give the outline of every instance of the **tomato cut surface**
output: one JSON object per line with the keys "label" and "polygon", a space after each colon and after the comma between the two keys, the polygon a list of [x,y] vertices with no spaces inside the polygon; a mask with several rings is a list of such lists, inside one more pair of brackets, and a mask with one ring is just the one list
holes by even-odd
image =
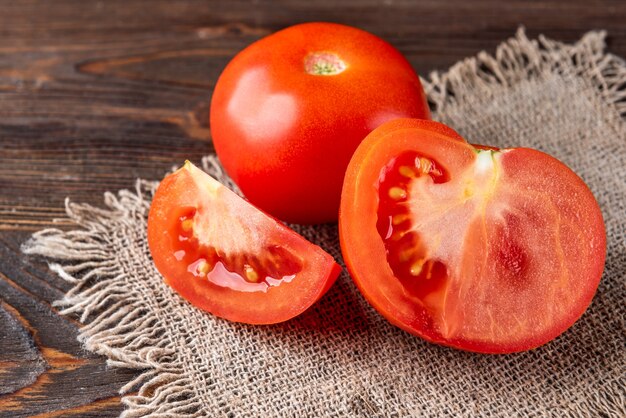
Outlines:
{"label": "tomato cut surface", "polygon": [[368,301],[395,325],[431,341],[466,350],[490,353],[502,353],[526,350],[548,342],[569,328],[586,310],[597,288],[604,266],[606,240],[601,212],[592,194],[580,178],[565,165],[547,154],[524,148],[498,150],[490,147],[473,146],[437,122],[401,120],[381,126],[366,138],[356,151],[346,173],[340,212],[340,235],[343,254],[353,278]]}
{"label": "tomato cut surface", "polygon": [[197,307],[229,320],[255,324],[267,324],[285,321],[303,312],[322,296],[331,286],[341,270],[329,254],[274,219],[260,211],[214,179],[190,163],[186,163],[184,167],[164,179],[159,186],[151,205],[148,222],[148,243],[156,266],[170,286]]}

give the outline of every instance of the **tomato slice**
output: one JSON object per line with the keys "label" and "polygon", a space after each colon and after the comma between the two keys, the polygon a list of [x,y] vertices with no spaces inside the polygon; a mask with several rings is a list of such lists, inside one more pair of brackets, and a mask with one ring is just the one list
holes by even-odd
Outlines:
{"label": "tomato slice", "polygon": [[572,325],[586,310],[598,286],[604,265],[606,240],[601,212],[591,192],[580,178],[564,164],[552,157],[536,150],[521,148],[499,150],[492,147],[473,146],[434,121],[405,121],[383,125],[371,133],[358,148],[349,165],[343,188],[340,215],[340,237],[343,255],[353,279],[367,300],[392,323],[432,342],[472,351],[490,353],[506,353],[531,349],[552,340]]}
{"label": "tomato slice", "polygon": [[330,255],[281,223],[260,211],[188,161],[183,167],[163,180],[155,194],[148,217],[148,242],[156,267],[170,286],[195,306],[228,320],[253,324],[269,324],[285,321],[305,311],[327,291],[337,278],[340,268]]}

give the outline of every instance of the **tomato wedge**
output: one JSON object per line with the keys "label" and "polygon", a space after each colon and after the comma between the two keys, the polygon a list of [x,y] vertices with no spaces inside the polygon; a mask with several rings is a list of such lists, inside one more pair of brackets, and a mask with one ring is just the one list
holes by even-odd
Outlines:
{"label": "tomato wedge", "polygon": [[288,320],[305,311],[327,291],[337,278],[340,268],[330,255],[281,223],[257,209],[188,161],[183,167],[163,180],[154,196],[148,217],[148,243],[156,267],[171,287],[197,307],[228,320],[253,324],[271,324]]}
{"label": "tomato wedge", "polygon": [[367,300],[392,323],[429,341],[465,350],[488,353],[507,353],[531,349],[552,340],[571,326],[586,310],[598,286],[604,267],[606,240],[602,215],[595,198],[581,179],[563,163],[544,153],[527,148],[499,149],[471,145],[444,125],[430,121],[400,120],[385,124],[374,131],[359,146],[348,167],[343,188],[339,222],[342,252],[353,279]]}

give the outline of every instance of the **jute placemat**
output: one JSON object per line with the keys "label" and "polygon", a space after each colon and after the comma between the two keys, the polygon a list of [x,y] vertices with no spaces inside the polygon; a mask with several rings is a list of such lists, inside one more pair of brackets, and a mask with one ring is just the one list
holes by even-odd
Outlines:
{"label": "jute placemat", "polygon": [[[390,325],[365,302],[345,272],[327,295],[305,314],[287,323],[273,326],[251,326],[229,323],[193,308],[165,285],[152,263],[146,243],[146,216],[156,183],[139,181],[136,190],[105,194],[105,209],[67,202],[67,212],[80,228],[67,232],[51,229],[37,233],[23,247],[24,252],[62,261],[49,267],[75,286],[60,303],[64,313],[78,313],[85,324],[79,337],[87,349],[108,356],[110,365],[145,370],[121,391],[138,390],[137,394],[124,397],[125,416],[199,416],[260,417],[347,416],[626,416],[626,369],[624,316],[626,263],[626,89],[626,66],[623,60],[604,52],[604,32],[591,32],[574,45],[566,45],[543,38],[530,41],[522,31],[499,47],[494,57],[483,53],[459,63],[445,73],[433,73],[424,85],[435,108],[434,118],[454,127],[471,142],[501,146],[529,146],[545,151],[564,161],[588,183],[602,207],[608,234],[608,253],[605,273],[590,309],[567,333],[545,346],[526,353],[498,356],[479,355],[431,345]],[[300,227],[302,233],[340,259],[335,225],[320,228]],[[204,159],[205,169],[223,182],[229,183],[214,156]]]}

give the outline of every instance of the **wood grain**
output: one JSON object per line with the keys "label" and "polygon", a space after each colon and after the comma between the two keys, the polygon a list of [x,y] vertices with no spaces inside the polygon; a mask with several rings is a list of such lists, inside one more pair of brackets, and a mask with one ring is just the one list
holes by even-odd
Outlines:
{"label": "wood grain", "polygon": [[385,38],[401,50],[422,76],[485,49],[491,51],[523,23],[531,37],[541,33],[570,43],[590,29],[608,29],[610,51],[626,57],[626,4],[622,1],[418,1],[283,1],[277,2],[136,0],[110,1],[58,0],[54,2],[0,0],[0,261],[0,417],[45,416],[117,416],[122,409],[117,391],[138,372],[106,368],[105,359],[84,351],[76,339],[80,325],[73,317],[61,317],[53,304],[69,287],[49,271],[43,260],[22,255],[19,248],[32,232],[45,227],[68,228],[63,209],[64,199],[101,204],[103,191],[133,187],[136,178],[158,179],[173,165],[188,159],[196,161],[211,150],[208,110],[212,89],[223,67],[237,51],[259,38],[281,28],[304,21],[332,21],[358,26]]}

